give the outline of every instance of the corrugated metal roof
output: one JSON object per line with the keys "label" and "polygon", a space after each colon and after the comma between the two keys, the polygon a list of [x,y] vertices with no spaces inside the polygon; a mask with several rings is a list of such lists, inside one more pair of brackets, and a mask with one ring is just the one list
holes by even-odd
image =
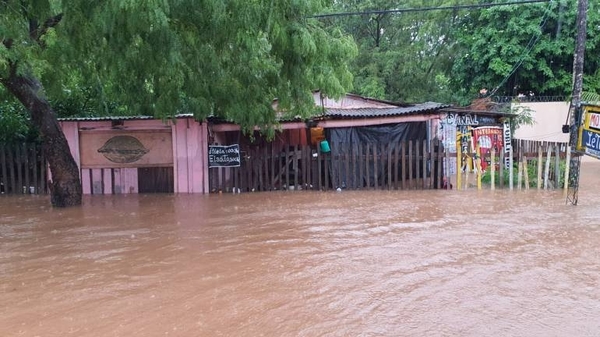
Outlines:
{"label": "corrugated metal roof", "polygon": [[[159,119],[152,116],[99,116],[97,117],[72,117],[58,118],[58,121],[106,121],[127,120],[140,120]],[[186,118],[193,117],[193,114],[179,114],[174,116],[176,118]]]}
{"label": "corrugated metal roof", "polygon": [[[408,106],[401,106],[373,108],[325,108],[325,114],[320,117],[333,118],[361,118],[395,116],[430,112],[434,112],[441,109],[450,107],[452,105],[433,102],[427,102]],[[152,116],[101,116],[99,117],[73,117],[59,118],[58,121],[105,121],[128,120],[142,120],[157,119]],[[294,117],[280,118],[278,122],[285,122],[298,121]],[[193,114],[177,114],[174,118],[188,118],[193,117]],[[215,122],[221,121],[220,118],[209,117],[208,120]]]}
{"label": "corrugated metal roof", "polygon": [[350,108],[346,109],[332,108],[325,108],[325,117],[352,118],[382,117],[389,116],[395,116],[411,114],[415,114],[438,110],[444,108],[449,107],[450,105],[441,103],[431,102],[425,102],[427,103],[417,104],[406,107],[396,107],[374,108]]}

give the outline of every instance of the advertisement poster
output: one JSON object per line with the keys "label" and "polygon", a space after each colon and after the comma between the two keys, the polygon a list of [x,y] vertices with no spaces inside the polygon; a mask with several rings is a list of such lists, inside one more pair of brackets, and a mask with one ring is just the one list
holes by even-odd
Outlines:
{"label": "advertisement poster", "polygon": [[[473,140],[475,144],[479,145],[480,150],[480,154],[482,158],[488,156],[493,148],[495,149],[497,155],[498,155],[503,146],[503,127],[480,127],[472,130]],[[489,162],[485,160],[481,162],[482,170],[485,172],[489,164]]]}

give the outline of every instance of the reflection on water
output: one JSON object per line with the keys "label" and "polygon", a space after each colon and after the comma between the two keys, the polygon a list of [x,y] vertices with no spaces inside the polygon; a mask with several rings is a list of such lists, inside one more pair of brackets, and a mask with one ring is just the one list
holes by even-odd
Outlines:
{"label": "reflection on water", "polygon": [[598,220],[600,200],[600,165],[585,164],[579,206],[566,206],[563,192],[513,191],[461,191],[283,192],[230,195],[179,195],[114,196],[86,198],[82,208],[51,209],[45,197],[0,197],[0,336],[448,336],[593,336],[600,332],[600,224]]}

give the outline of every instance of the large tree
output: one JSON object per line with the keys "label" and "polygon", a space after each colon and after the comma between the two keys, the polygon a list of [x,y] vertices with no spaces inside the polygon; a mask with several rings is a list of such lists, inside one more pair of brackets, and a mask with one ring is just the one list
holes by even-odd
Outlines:
{"label": "large tree", "polygon": [[[456,27],[469,12],[465,10],[451,10],[439,8],[450,8],[459,2],[455,0],[408,0],[400,2],[389,0],[349,0],[335,3],[335,11],[357,14],[326,20],[329,24],[341,26],[354,37],[359,47],[359,55],[352,64],[352,70],[355,76],[354,86],[359,93],[373,97],[403,101],[450,100],[447,75],[456,55],[454,33]],[[461,5],[475,4],[478,0],[460,0]],[[364,14],[380,10],[396,10],[400,12],[387,12]]]}
{"label": "large tree", "polygon": [[[469,16],[464,18],[455,34],[458,50],[462,51],[456,58],[451,78],[456,91],[468,95],[473,95],[481,88],[487,88],[490,92],[494,90],[496,95],[513,96],[530,93],[547,96],[567,96],[571,94],[573,79],[573,54],[575,49],[577,1],[560,0],[546,3],[523,5],[500,6],[482,10],[472,11]],[[600,8],[596,2],[590,2],[588,14],[588,39],[586,45],[586,54],[593,55],[600,53],[600,36],[593,33],[600,24]],[[597,57],[586,58],[584,84],[585,90],[592,92],[600,90],[600,61]]]}
{"label": "large tree", "polygon": [[[393,100],[414,101],[437,100],[468,105],[484,87],[496,95],[514,96],[531,91],[537,95],[557,96],[568,95],[572,88],[572,71],[575,31],[576,1],[565,0],[507,5],[505,0],[408,0],[400,2],[389,0],[348,0],[335,2],[333,11],[357,14],[321,19],[328,24],[341,27],[355,38],[359,49],[359,55],[352,64],[355,88],[360,94]],[[600,54],[600,34],[592,34],[600,24],[600,13],[597,2],[589,2],[587,55]],[[586,91],[600,92],[600,59],[588,58],[585,65],[584,87]],[[379,10],[396,10],[396,12],[369,14],[364,13]],[[484,3],[495,6],[481,8]]]}
{"label": "large tree", "polygon": [[324,9],[322,0],[292,1],[250,0],[115,0],[103,1],[59,0],[1,0],[0,8],[0,83],[27,108],[34,124],[39,129],[52,174],[52,204],[56,206],[78,205],[81,201],[81,188],[78,169],[70,153],[67,142],[57,122],[55,112],[50,102],[63,100],[71,94],[73,84],[94,90],[96,97],[105,97],[126,107],[127,111],[167,118],[179,112],[193,112],[199,120],[212,114],[238,123],[247,130],[257,125],[267,129],[276,123],[276,116],[271,106],[273,98],[278,98],[280,109],[294,115],[306,116],[314,106],[311,90],[320,89],[330,97],[338,97],[351,86],[352,78],[346,63],[355,53],[354,43],[337,29],[325,29],[318,20],[306,18]]}

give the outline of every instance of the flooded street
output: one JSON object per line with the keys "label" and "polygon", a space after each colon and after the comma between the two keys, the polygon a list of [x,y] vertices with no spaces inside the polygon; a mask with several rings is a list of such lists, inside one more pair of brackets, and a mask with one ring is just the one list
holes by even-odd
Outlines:
{"label": "flooded street", "polygon": [[286,192],[210,195],[132,195],[87,197],[82,208],[52,209],[46,197],[0,197],[0,336],[449,336],[599,336],[600,327],[600,164],[584,163],[578,207],[566,205],[562,191],[402,191]]}

